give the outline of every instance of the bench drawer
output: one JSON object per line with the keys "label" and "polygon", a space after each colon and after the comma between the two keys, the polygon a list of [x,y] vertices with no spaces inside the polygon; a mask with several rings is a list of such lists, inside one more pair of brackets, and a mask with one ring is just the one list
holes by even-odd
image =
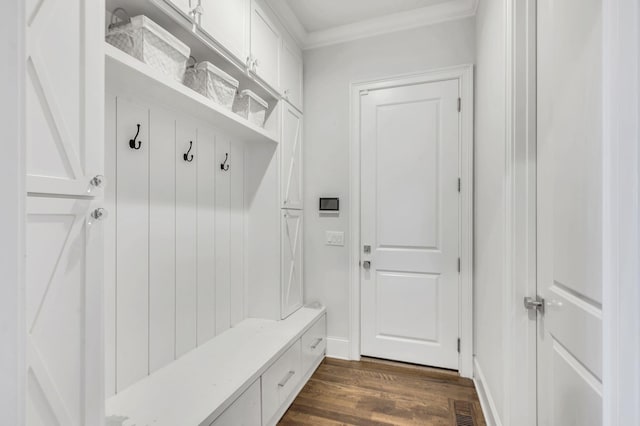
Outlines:
{"label": "bench drawer", "polygon": [[301,346],[299,339],[262,375],[262,425],[272,424],[271,420],[295,389],[302,379],[301,360]]}
{"label": "bench drawer", "polygon": [[210,426],[253,426],[261,424],[260,399],[260,379],[258,379],[221,414]]}
{"label": "bench drawer", "polygon": [[326,352],[326,314],[319,318],[316,322],[301,338],[302,362],[302,371],[305,375],[320,358],[323,358]]}

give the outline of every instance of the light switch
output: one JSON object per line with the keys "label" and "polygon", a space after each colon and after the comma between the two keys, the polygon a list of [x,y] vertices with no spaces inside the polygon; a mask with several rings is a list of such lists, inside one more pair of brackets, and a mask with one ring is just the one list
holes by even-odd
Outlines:
{"label": "light switch", "polygon": [[344,246],[344,232],[330,231],[326,231],[326,245],[337,246]]}

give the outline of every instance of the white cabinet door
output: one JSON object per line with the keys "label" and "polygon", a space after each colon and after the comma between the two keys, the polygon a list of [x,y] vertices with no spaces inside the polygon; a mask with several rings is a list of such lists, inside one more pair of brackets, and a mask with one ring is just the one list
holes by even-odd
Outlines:
{"label": "white cabinet door", "polygon": [[252,426],[261,424],[261,381],[259,378],[219,416],[210,426]]}
{"label": "white cabinet door", "polygon": [[90,212],[101,206],[103,193],[89,183],[94,176],[103,173],[104,133],[104,54],[103,50],[104,2],[83,0],[71,2],[60,0],[25,1],[25,70],[26,186],[27,190],[25,230],[25,331],[26,357],[24,361],[25,389],[25,425],[70,425],[101,424],[104,419],[103,407],[104,399],[103,375],[102,270],[103,225],[96,221],[89,227]]}
{"label": "white cabinet door", "polygon": [[186,15],[191,16],[191,12],[194,7],[197,6],[197,0],[164,0],[174,5]]}
{"label": "white cabinet door", "polygon": [[244,62],[248,55],[249,25],[250,13],[249,15],[250,0],[202,0],[203,13],[201,19],[201,28],[232,54]]}
{"label": "white cabinet door", "polygon": [[278,89],[279,75],[279,58],[281,42],[281,36],[279,30],[275,24],[275,20],[268,16],[266,10],[255,0],[253,0],[251,12],[251,54],[254,60],[253,67],[253,71],[261,78],[272,87]]}
{"label": "white cabinet door", "polygon": [[283,38],[280,60],[280,88],[284,97],[293,105],[297,108],[302,111],[303,73],[303,65],[301,53],[298,47],[291,42]]}
{"label": "white cabinet door", "polygon": [[302,189],[302,115],[295,109],[284,102],[283,114],[281,148],[281,187],[282,207],[289,209],[299,209],[303,208]]}
{"label": "white cabinet door", "polygon": [[282,210],[282,234],[281,238],[282,250],[281,256],[282,262],[281,272],[282,276],[281,281],[281,315],[282,319],[286,318],[302,306],[303,293],[302,286],[302,235],[303,229],[302,225],[303,217],[303,212],[300,210]]}

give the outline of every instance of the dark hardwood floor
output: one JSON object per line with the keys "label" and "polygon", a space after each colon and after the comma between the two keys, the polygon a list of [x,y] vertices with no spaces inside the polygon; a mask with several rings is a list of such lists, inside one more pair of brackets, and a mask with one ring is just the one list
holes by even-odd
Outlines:
{"label": "dark hardwood floor", "polygon": [[477,394],[472,381],[458,376],[456,372],[365,358],[358,362],[326,358],[303,389],[280,422],[280,425],[357,425],[369,426],[382,425],[410,425],[485,426]]}

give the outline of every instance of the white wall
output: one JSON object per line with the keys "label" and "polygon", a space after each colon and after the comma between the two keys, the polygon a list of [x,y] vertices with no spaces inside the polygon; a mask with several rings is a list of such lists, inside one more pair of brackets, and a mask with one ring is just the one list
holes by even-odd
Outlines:
{"label": "white wall", "polygon": [[503,314],[504,299],[505,219],[505,183],[506,109],[505,4],[505,0],[485,0],[480,2],[476,17],[476,45],[477,53],[475,111],[475,176],[474,305],[475,364],[483,377],[483,385],[495,410],[499,413],[503,412],[504,390],[503,347],[505,318]]}
{"label": "white wall", "polygon": [[[349,113],[349,84],[354,82],[475,62],[474,19],[470,18],[306,51],[304,56],[305,124],[304,130],[305,248],[304,264],[305,302],[319,301],[327,306],[328,316],[329,355],[347,357],[349,333],[349,214],[349,138],[350,134]],[[336,217],[320,217],[317,208],[318,198],[324,196],[340,196],[341,214]],[[327,230],[345,232],[346,247],[325,246],[324,237]]]}

